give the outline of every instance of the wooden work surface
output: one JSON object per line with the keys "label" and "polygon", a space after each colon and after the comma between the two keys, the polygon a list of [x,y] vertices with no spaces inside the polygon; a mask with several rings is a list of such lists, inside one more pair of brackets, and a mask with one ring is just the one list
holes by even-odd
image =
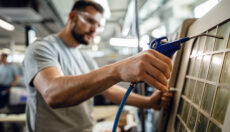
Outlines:
{"label": "wooden work surface", "polygon": [[24,114],[12,114],[8,115],[2,114],[0,116],[0,122],[25,122],[26,118],[26,115]]}
{"label": "wooden work surface", "polygon": [[[98,120],[109,121],[113,121],[115,118],[117,112],[118,106],[114,106],[115,105],[111,106],[96,106],[93,108],[94,112],[93,111],[94,122],[97,122]],[[0,114],[0,122],[24,122],[26,119],[26,115],[24,114],[9,114],[11,115]]]}
{"label": "wooden work surface", "polygon": [[95,106],[93,110],[94,110],[93,116],[94,118],[94,120],[95,124],[98,120],[109,121],[113,121],[115,118],[118,108],[118,106],[114,105],[110,105],[112,106]]}

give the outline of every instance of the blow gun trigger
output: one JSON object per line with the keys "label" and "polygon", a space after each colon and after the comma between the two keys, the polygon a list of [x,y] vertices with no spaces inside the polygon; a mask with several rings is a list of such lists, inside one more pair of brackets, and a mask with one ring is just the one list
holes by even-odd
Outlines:
{"label": "blow gun trigger", "polygon": [[150,48],[154,49],[155,48],[154,44],[156,44],[156,47],[159,47],[161,44],[161,40],[166,39],[168,42],[168,38],[166,37],[163,37],[156,39],[150,44]]}

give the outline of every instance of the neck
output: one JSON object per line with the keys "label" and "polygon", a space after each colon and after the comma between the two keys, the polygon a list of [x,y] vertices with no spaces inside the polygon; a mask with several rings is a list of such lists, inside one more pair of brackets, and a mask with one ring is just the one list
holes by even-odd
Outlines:
{"label": "neck", "polygon": [[7,65],[8,65],[8,62],[4,61],[3,60],[2,64]]}
{"label": "neck", "polygon": [[58,33],[58,35],[63,41],[66,45],[72,48],[77,48],[75,47],[79,46],[79,43],[75,41],[75,40],[72,36],[71,32],[68,32],[65,27],[63,30]]}
{"label": "neck", "polygon": [[6,59],[1,59],[1,56],[0,58],[0,64],[7,65],[8,65],[8,63]]}

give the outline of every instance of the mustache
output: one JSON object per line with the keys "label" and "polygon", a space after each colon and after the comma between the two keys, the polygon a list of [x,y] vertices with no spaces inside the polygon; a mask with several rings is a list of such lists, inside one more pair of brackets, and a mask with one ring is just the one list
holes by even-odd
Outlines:
{"label": "mustache", "polygon": [[94,34],[96,32],[92,31],[88,31],[90,32],[86,32],[85,34],[90,35],[90,36]]}

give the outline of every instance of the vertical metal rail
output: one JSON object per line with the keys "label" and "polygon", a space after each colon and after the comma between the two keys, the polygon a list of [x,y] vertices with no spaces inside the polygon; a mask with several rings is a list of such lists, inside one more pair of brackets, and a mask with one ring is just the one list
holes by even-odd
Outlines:
{"label": "vertical metal rail", "polygon": [[138,52],[141,52],[140,43],[140,39],[139,26],[139,19],[138,6],[138,2],[139,1],[135,0],[135,25],[136,29],[135,27],[136,31],[136,34],[138,42]]}
{"label": "vertical metal rail", "polygon": [[[138,52],[141,52],[140,41],[139,26],[139,17],[138,13],[139,15],[138,10],[138,0],[135,0],[135,24],[136,34],[138,42]],[[145,110],[142,108],[140,108],[140,112],[141,124],[142,132],[145,132]],[[138,85],[138,92],[142,95],[146,94],[145,93],[145,87],[144,83],[140,83],[140,85]]]}

